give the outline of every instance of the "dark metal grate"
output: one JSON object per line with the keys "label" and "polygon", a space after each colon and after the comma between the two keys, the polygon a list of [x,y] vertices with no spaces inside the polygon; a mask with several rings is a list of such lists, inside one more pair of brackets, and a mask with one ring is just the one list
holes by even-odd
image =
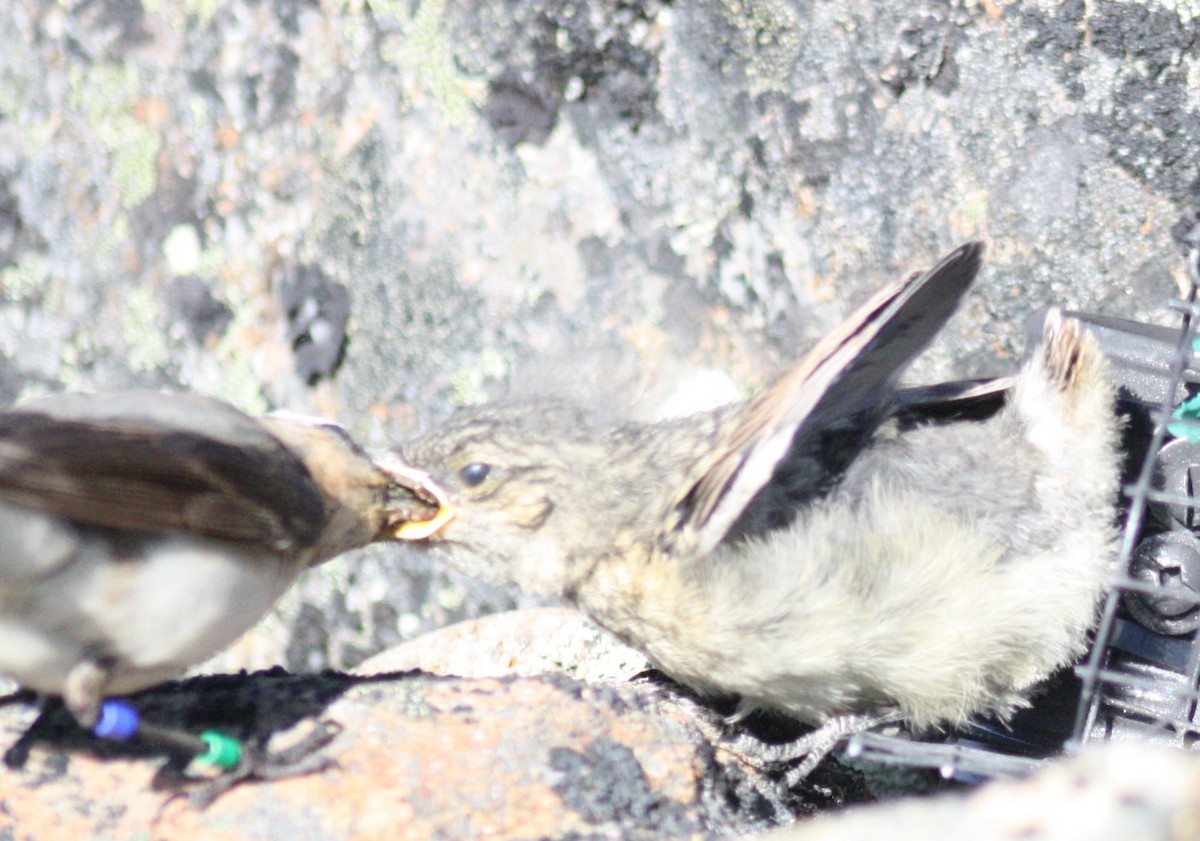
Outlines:
{"label": "dark metal grate", "polygon": [[[1175,418],[1176,408],[1193,394],[1200,375],[1194,367],[1197,329],[1200,323],[1197,289],[1200,284],[1200,254],[1193,252],[1189,259],[1191,283],[1187,299],[1170,302],[1182,317],[1166,387],[1152,414],[1153,433],[1135,482],[1124,488],[1129,501],[1120,553],[1119,574],[1107,598],[1089,657],[1076,668],[1082,688],[1072,736],[1064,749],[1073,752],[1094,739],[1135,738],[1189,747],[1198,731],[1196,716],[1200,672],[1200,580],[1200,554],[1193,559],[1190,542],[1200,543],[1193,535],[1200,504],[1193,492],[1193,475],[1200,477],[1200,447],[1187,441],[1193,434],[1200,441],[1200,421]],[[1169,448],[1185,451],[1183,459],[1164,457]]]}

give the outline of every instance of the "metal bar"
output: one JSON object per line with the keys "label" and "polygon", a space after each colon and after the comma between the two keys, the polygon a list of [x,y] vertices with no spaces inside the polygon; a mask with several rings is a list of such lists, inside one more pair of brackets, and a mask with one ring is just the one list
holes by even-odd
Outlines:
{"label": "metal bar", "polygon": [[[1197,284],[1193,282],[1183,308],[1183,316],[1165,398],[1160,406],[1152,438],[1130,498],[1130,506],[1124,526],[1119,554],[1119,568],[1127,570],[1144,520],[1154,469],[1154,460],[1161,449],[1167,432],[1165,419],[1173,409],[1172,401],[1192,354],[1195,331],[1194,322],[1200,315],[1200,307],[1197,303]],[[1093,646],[1086,660],[1085,668],[1079,674],[1083,685],[1074,724],[1072,738],[1068,744],[1077,749],[1087,743],[1101,703],[1100,677],[1108,646],[1112,639],[1116,615],[1119,605],[1119,593],[1114,589],[1107,597]],[[1171,302],[1172,309],[1180,309],[1177,302]]]}

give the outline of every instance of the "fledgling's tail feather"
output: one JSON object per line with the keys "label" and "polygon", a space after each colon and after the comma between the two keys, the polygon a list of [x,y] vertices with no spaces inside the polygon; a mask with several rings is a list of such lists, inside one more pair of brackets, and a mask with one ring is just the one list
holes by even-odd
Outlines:
{"label": "fledgling's tail feather", "polygon": [[1023,430],[1023,437],[1043,454],[1060,474],[1059,481],[1063,487],[1089,487],[1099,498],[1114,494],[1117,482],[1119,423],[1115,411],[1116,391],[1108,372],[1108,363],[1094,337],[1087,333],[1077,320],[1065,317],[1058,309],[1051,309],[1046,316],[1041,341],[1019,376],[1008,409]]}
{"label": "fledgling's tail feather", "polygon": [[1090,425],[1095,424],[1097,414],[1112,415],[1114,392],[1107,370],[1107,362],[1095,339],[1083,330],[1076,319],[1064,317],[1059,309],[1051,308],[1045,317],[1042,341],[1039,348],[1042,368],[1050,386],[1060,395],[1063,421],[1067,426]]}

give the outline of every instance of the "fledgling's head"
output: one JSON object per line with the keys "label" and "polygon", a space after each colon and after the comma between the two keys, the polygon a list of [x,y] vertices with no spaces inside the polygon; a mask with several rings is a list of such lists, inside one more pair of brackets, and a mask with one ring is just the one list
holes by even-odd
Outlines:
{"label": "fledgling's head", "polygon": [[717,451],[733,413],[726,408],[654,424],[615,424],[582,407],[551,400],[494,403],[466,410],[403,449],[404,460],[426,473],[441,487],[455,516],[424,544],[461,572],[494,584],[513,585],[533,594],[569,596],[578,581],[607,556],[653,553],[681,500]]}
{"label": "fledgling's head", "polygon": [[611,489],[604,479],[606,462],[602,431],[595,429],[583,409],[554,401],[531,401],[491,404],[464,410],[441,427],[403,448],[403,460],[428,473],[444,492],[454,517],[423,545],[439,554],[461,572],[495,585],[517,585],[529,593],[560,594],[568,583],[569,560],[604,526],[603,512],[612,506]]}

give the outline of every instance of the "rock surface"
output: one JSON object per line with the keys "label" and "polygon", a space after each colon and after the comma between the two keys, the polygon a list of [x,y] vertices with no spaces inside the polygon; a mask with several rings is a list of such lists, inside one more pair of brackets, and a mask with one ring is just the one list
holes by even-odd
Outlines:
{"label": "rock surface", "polygon": [[[582,683],[562,675],[527,678],[442,678],[414,672],[359,677],[331,672],[310,677],[275,673],[197,678],[134,697],[147,721],[197,730],[213,727],[244,740],[288,730],[271,747],[294,743],[314,717],[334,720],[345,729],[326,750],[337,767],[292,779],[240,784],[203,809],[153,789],[160,760],[136,741],[127,745],[97,743],[61,719],[46,741],[35,746],[26,769],[0,774],[0,836],[24,841],[71,837],[120,839],[175,838],[369,839],[622,837],[627,838],[699,838],[714,830],[728,833],[785,822],[793,812],[808,813],[867,796],[856,773],[833,768],[799,796],[780,798],[767,778],[718,754],[699,737],[689,713],[653,684]],[[10,707],[0,712],[0,735],[11,741],[29,719]]]}
{"label": "rock surface", "polygon": [[[0,5],[0,402],[60,389],[187,388],[217,394],[253,411],[284,407],[334,416],[371,447],[399,443],[461,406],[504,392],[552,388],[646,417],[680,412],[760,386],[872,289],[971,237],[990,241],[988,266],[966,307],[912,373],[922,380],[1010,371],[1022,352],[1024,321],[1048,303],[1165,322],[1161,302],[1184,284],[1183,250],[1200,238],[1200,8],[1194,0],[929,0],[899,5],[857,0],[708,0],[693,3],[452,0],[181,3],[28,0]],[[349,771],[236,790],[200,816],[172,803],[152,838],[200,832],[302,838],[373,831],[370,819],[454,835],[501,824],[445,825],[391,785],[451,749],[489,774],[453,709],[469,686],[548,730],[535,771],[552,747],[571,751],[579,768],[613,725],[606,717],[587,742],[560,742],[546,710],[562,686],[532,678],[503,682],[374,681],[295,676],[304,694],[338,687],[349,722],[338,748]],[[456,577],[390,546],[338,559],[307,576],[272,617],[207,668],[347,669],[424,631],[514,605],[514,597]],[[137,836],[161,807],[144,762],[36,752],[34,772],[0,775],[0,791],[14,837]],[[685,748],[672,781],[632,747],[662,808],[636,832],[701,832],[696,766]],[[511,815],[496,803],[563,805],[546,778],[470,791],[484,814]],[[408,690],[434,693],[435,719],[408,716]],[[1146,772],[1191,782],[1191,766],[1174,757]],[[610,831],[572,807],[566,834]],[[327,827],[305,809],[320,795],[338,811]],[[349,724],[388,717],[387,742]],[[515,834],[553,833],[533,819],[502,824]],[[1095,804],[1129,806],[1114,789],[1094,788]],[[1189,816],[1185,791],[1160,814]],[[1024,797],[1019,787],[998,789],[999,803]],[[395,754],[406,741],[432,754]],[[265,677],[232,684],[262,692]]]}
{"label": "rock surface", "polygon": [[353,672],[363,675],[419,669],[429,673],[473,678],[488,677],[530,676],[559,671],[585,682],[628,680],[651,668],[645,656],[620,642],[581,613],[573,609],[547,607],[506,612],[446,627],[385,651],[361,663]]}
{"label": "rock surface", "polygon": [[[872,838],[1079,841],[1184,841],[1200,833],[1200,760],[1183,753],[1127,744],[1094,749],[1077,759],[1051,764],[1030,779],[846,810],[870,799],[859,774],[834,764],[826,765],[798,792],[782,794],[770,779],[705,741],[686,702],[655,683],[582,682],[561,674],[536,677],[452,678],[413,672],[358,676],[339,673],[299,676],[279,672],[193,678],[134,698],[147,720],[192,728],[215,727],[244,739],[274,734],[272,747],[285,747],[303,735],[314,719],[335,720],[345,729],[326,750],[337,765],[306,777],[242,783],[203,808],[154,787],[170,781],[161,757],[140,744],[100,744],[58,719],[23,770],[0,773],[0,837],[23,841],[57,838],[162,839],[704,838],[742,836],[774,841],[855,841]],[[0,738],[11,741],[30,718],[18,705],[0,708]],[[765,827],[799,818],[787,829],[763,835]]]}

